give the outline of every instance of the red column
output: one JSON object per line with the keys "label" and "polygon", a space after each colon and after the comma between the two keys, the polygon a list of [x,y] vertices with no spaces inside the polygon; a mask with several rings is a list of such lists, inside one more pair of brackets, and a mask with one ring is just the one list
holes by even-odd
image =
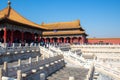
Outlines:
{"label": "red column", "polygon": [[78,43],[80,43],[80,39],[82,38],[78,37]]}
{"label": "red column", "polygon": [[38,35],[38,42],[40,42],[40,35]]}
{"label": "red column", "polygon": [[82,44],[82,37],[80,37],[80,44]]}
{"label": "red column", "polygon": [[35,37],[33,32],[32,35],[32,40],[35,41]]}
{"label": "red column", "polygon": [[72,44],[73,43],[72,36],[70,39],[70,43]]}
{"label": "red column", "polygon": [[54,42],[53,41],[51,37],[50,39],[50,43]]}
{"label": "red column", "polygon": [[73,37],[72,39],[72,43],[74,43],[75,42],[75,38]]}
{"label": "red column", "polygon": [[62,39],[60,37],[59,40],[60,44],[62,41]]}
{"label": "red column", "polygon": [[58,43],[60,43],[60,38],[57,39]]}
{"label": "red column", "polygon": [[24,32],[22,32],[22,36],[21,39],[22,37],[22,42],[24,42]]}
{"label": "red column", "polygon": [[81,38],[82,41],[81,41],[83,45],[85,43],[85,39],[83,35]]}
{"label": "red column", "polygon": [[64,38],[64,43],[66,43],[66,38]]}
{"label": "red column", "polygon": [[11,33],[11,43],[13,43],[13,42],[14,34],[13,36],[14,30],[12,30]]}
{"label": "red column", "polygon": [[79,43],[79,37],[77,37],[77,43]]}
{"label": "red column", "polygon": [[4,34],[3,39],[4,39],[4,43],[6,43],[7,37],[7,30],[5,26],[4,30]]}
{"label": "red column", "polygon": [[57,43],[59,43],[59,38],[57,38]]}
{"label": "red column", "polygon": [[47,42],[46,38],[44,38],[45,44]]}

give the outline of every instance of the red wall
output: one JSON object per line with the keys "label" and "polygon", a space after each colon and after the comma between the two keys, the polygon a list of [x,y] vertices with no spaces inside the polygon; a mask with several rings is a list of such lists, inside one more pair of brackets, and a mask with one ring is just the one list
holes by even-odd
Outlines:
{"label": "red wall", "polygon": [[88,43],[101,43],[99,42],[104,43],[109,43],[116,44],[120,44],[120,38],[88,38]]}

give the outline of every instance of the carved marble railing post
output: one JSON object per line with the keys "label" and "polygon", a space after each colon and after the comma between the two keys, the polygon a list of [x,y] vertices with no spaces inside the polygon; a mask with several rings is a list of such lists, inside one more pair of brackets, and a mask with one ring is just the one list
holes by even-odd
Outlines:
{"label": "carved marble railing post", "polygon": [[32,58],[30,56],[29,58],[29,64],[33,63],[32,62]]}
{"label": "carved marble railing post", "polygon": [[44,66],[40,66],[42,67],[39,67],[40,72],[44,72]]}
{"label": "carved marble railing post", "polygon": [[22,80],[22,74],[21,70],[18,70],[17,73],[17,80]]}
{"label": "carved marble railing post", "polygon": [[15,47],[15,43],[13,43],[12,47],[14,48]]}
{"label": "carved marble railing post", "polygon": [[40,75],[40,80],[45,80],[45,75],[46,74],[42,73]]}
{"label": "carved marble railing post", "polygon": [[8,74],[8,66],[7,62],[4,62],[4,64],[3,69],[5,73],[4,76],[7,76]]}
{"label": "carved marble railing post", "polygon": [[18,66],[22,65],[21,64],[21,59],[18,59]]}
{"label": "carved marble railing post", "polygon": [[19,43],[19,47],[21,47],[21,43]]}
{"label": "carved marble railing post", "polygon": [[26,80],[27,74],[26,73],[22,73],[22,80]]}
{"label": "carved marble railing post", "polygon": [[71,77],[70,75],[69,80],[75,80],[75,79],[72,75]]}
{"label": "carved marble railing post", "polygon": [[36,73],[38,71],[36,69],[32,69],[32,73]]}
{"label": "carved marble railing post", "polygon": [[56,65],[58,65],[58,61],[54,61],[55,65],[55,70],[58,70],[58,66]]}
{"label": "carved marble railing post", "polygon": [[52,62],[50,63],[51,69],[51,73],[53,73],[55,69],[54,64],[54,62]]}
{"label": "carved marble railing post", "polygon": [[2,73],[2,68],[0,68],[0,80],[2,80],[2,75],[3,71]]}
{"label": "carved marble railing post", "polygon": [[40,70],[43,70],[44,67],[39,67]]}
{"label": "carved marble railing post", "polygon": [[49,73],[49,66],[51,65],[47,64],[46,63],[45,68],[46,75],[49,75],[50,71]]}
{"label": "carved marble railing post", "polygon": [[38,63],[39,59],[39,56],[36,56],[36,60]]}
{"label": "carved marble railing post", "polygon": [[36,47],[37,46],[35,42],[34,47]]}
{"label": "carved marble railing post", "polygon": [[28,43],[25,43],[25,47],[28,47]]}

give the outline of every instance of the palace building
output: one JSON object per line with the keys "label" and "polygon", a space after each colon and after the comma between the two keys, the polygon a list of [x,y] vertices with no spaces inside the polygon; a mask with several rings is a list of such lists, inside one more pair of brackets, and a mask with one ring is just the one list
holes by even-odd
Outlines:
{"label": "palace building", "polygon": [[54,42],[59,43],[86,43],[87,40],[86,39],[87,34],[86,34],[84,29],[82,28],[80,24],[80,20],[78,20],[70,22],[62,22],[47,24],[43,23],[41,24],[37,24],[28,20],[22,16],[13,9],[12,10],[11,3],[12,2],[8,1],[8,6],[4,9],[0,11],[0,42],[3,43],[17,43],[26,42],[24,43],[38,42],[38,43],[42,41],[43,42],[56,43]]}
{"label": "palace building", "polygon": [[82,43],[80,44],[85,43],[86,43],[86,38],[87,34],[86,34],[84,29],[81,27],[80,22],[79,20],[75,20],[77,21],[67,22],[61,22],[48,24],[42,23],[41,27],[42,26],[46,28],[48,28],[44,31],[43,31],[42,35],[45,39],[45,41],[51,42],[66,43]]}

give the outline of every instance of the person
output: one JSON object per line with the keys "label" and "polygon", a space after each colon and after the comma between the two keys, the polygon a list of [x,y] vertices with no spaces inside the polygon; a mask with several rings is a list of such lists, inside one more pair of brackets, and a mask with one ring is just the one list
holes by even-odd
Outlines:
{"label": "person", "polygon": [[2,39],[1,37],[1,43],[5,42],[4,41],[3,37]]}
{"label": "person", "polygon": [[11,47],[11,42],[9,40],[8,45],[8,47]]}

